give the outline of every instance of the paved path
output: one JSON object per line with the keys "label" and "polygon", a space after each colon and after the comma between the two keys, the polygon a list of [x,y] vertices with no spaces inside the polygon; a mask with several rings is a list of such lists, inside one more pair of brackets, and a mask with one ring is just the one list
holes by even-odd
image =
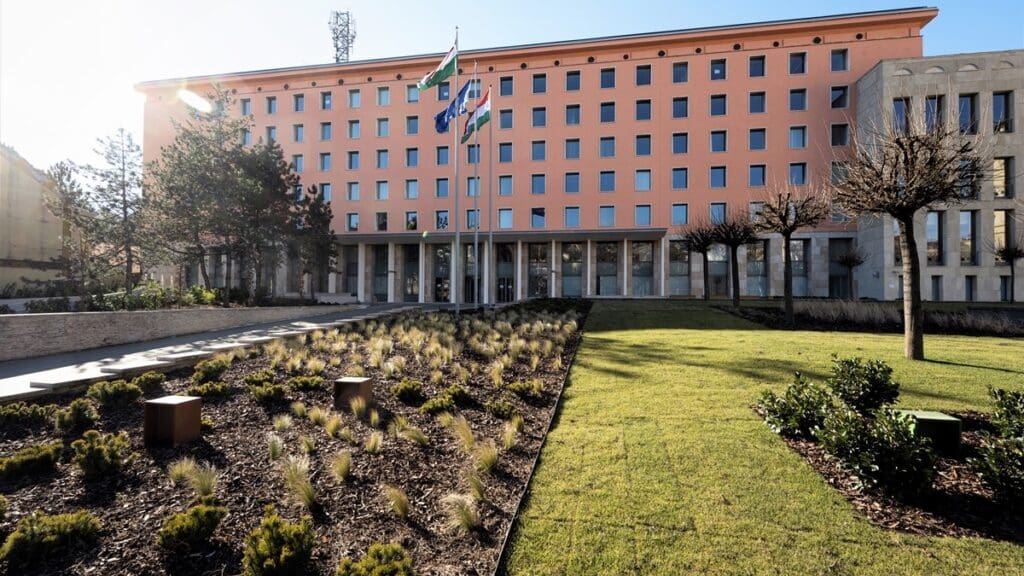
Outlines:
{"label": "paved path", "polygon": [[378,316],[420,307],[438,307],[426,305],[394,303],[355,307],[349,310],[295,320],[254,325],[62,354],[0,362],[0,402],[17,399],[31,398],[83,386],[101,380],[134,375],[150,370],[167,371],[192,364],[219,351],[265,342],[278,338],[322,328],[329,328],[356,319]]}

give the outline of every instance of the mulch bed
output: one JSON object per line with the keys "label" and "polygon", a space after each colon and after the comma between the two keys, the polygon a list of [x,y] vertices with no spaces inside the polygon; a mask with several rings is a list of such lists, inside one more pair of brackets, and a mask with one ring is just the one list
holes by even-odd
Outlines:
{"label": "mulch bed", "polygon": [[[803,458],[860,513],[875,525],[892,530],[926,536],[979,537],[1020,543],[1024,543],[1024,509],[1015,509],[995,500],[993,494],[967,460],[974,455],[985,433],[991,431],[987,415],[975,412],[951,413],[962,420],[963,428],[961,453],[957,457],[939,456],[936,463],[936,474],[931,491],[911,500],[898,499],[879,488],[866,488],[843,462],[827,454],[820,444],[810,440],[781,436],[786,444]],[[754,406],[754,411],[763,417],[759,409]]]}
{"label": "mulch bed", "polygon": [[[355,443],[328,437],[321,427],[295,416],[293,427],[278,434],[285,440],[285,454],[299,454],[298,437],[305,434],[316,439],[317,451],[311,457],[311,476],[320,505],[313,515],[317,540],[309,574],[333,574],[342,556],[362,557],[373,542],[399,542],[409,551],[417,574],[481,575],[494,573],[504,536],[512,522],[557,402],[581,335],[581,328],[568,339],[562,353],[563,366],[557,370],[545,359],[537,370],[530,370],[527,352],[506,375],[505,383],[540,378],[545,383],[542,394],[523,400],[501,391],[488,379],[488,361],[465,349],[455,362],[482,365],[466,387],[472,397],[470,405],[457,411],[469,420],[478,440],[493,439],[501,452],[496,469],[483,475],[487,497],[479,506],[483,527],[476,535],[461,535],[449,528],[441,499],[449,493],[467,493],[466,472],[472,468],[472,458],[461,449],[450,431],[440,426],[435,418],[397,400],[390,390],[395,380],[386,381],[378,370],[368,368],[386,440],[378,454],[367,453],[362,446],[373,429],[347,411],[341,413],[345,426],[355,432]],[[38,509],[52,515],[86,508],[99,518],[103,527],[99,544],[65,559],[55,558],[26,568],[0,566],[0,572],[37,575],[68,574],[239,574],[245,537],[260,523],[266,504],[274,504],[283,517],[294,522],[308,512],[286,491],[276,466],[268,460],[266,438],[275,415],[289,412],[289,402],[301,399],[308,408],[332,406],[330,390],[290,391],[288,401],[268,408],[254,401],[242,377],[269,365],[264,355],[237,360],[222,379],[234,392],[224,399],[203,399],[203,418],[213,424],[197,443],[173,448],[146,448],[142,442],[142,402],[120,409],[101,409],[100,432],[127,431],[134,457],[120,475],[87,484],[76,466],[65,459],[53,476],[18,482],[0,481],[0,489],[11,505],[0,525],[0,541],[14,530],[17,520]],[[185,510],[196,500],[188,486],[172,487],[165,469],[169,463],[185,455],[215,464],[221,473],[215,495],[230,512],[217,529],[210,547],[189,555],[166,557],[155,544],[155,535],[168,516]],[[511,451],[500,447],[504,422],[488,413],[483,404],[496,397],[511,399],[526,423]],[[0,430],[0,456],[57,437],[51,430],[7,430]],[[388,421],[401,414],[430,438],[424,448],[386,433]],[[432,398],[453,382],[448,372],[440,386],[429,383],[430,367],[410,360],[402,376],[423,381],[425,397]],[[411,503],[408,521],[396,518],[382,492],[383,483],[404,488]],[[353,471],[346,483],[338,483],[329,472],[330,457],[341,449],[352,452]],[[161,391],[147,397],[186,393],[192,369],[170,374]],[[328,367],[323,375],[327,383],[344,374],[344,367]],[[283,366],[277,366],[277,381],[286,380]],[[71,397],[55,400],[65,406]],[[314,353],[310,352],[327,360],[329,353]]]}

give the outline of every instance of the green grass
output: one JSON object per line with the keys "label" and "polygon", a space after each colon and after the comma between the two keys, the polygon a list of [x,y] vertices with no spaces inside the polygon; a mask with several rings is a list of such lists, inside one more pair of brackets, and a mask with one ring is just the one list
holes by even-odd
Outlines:
{"label": "green grass", "polygon": [[588,319],[583,343],[570,374],[558,419],[549,436],[503,568],[507,574],[795,574],[993,574],[1022,573],[1024,547],[1005,542],[915,536],[878,529],[861,517],[749,410],[762,388],[782,389],[796,369],[819,381],[828,374],[831,353],[884,359],[894,367],[894,376],[902,385],[902,406],[943,410],[991,410],[986,385],[1019,389],[1024,381],[1024,361],[1019,340],[931,335],[925,339],[928,362],[908,362],[901,357],[903,335],[773,331],[692,302],[598,301]]}

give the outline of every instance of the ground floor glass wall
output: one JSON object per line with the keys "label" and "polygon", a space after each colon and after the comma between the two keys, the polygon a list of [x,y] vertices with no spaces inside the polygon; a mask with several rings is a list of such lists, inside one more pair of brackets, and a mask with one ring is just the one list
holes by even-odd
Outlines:
{"label": "ground floor glass wall", "polygon": [[670,241],[668,253],[669,261],[669,295],[690,295],[691,291],[690,276],[690,253],[684,241]]}
{"label": "ground floor glass wall", "polygon": [[549,285],[550,277],[550,243],[529,243],[528,248],[528,297],[545,297],[550,295]]}
{"label": "ground floor glass wall", "polygon": [[596,290],[597,295],[605,296],[618,295],[619,248],[620,244],[615,242],[598,242],[596,245],[597,252],[596,261],[596,271],[597,275]]}
{"label": "ground floor glass wall", "polygon": [[636,241],[631,244],[631,255],[632,265],[631,270],[632,282],[631,291],[633,296],[649,296],[654,294],[654,243],[649,241]]}
{"label": "ground floor glass wall", "polygon": [[496,275],[496,301],[500,303],[515,301],[515,245],[510,243],[500,243],[495,245]]}
{"label": "ground floor glass wall", "polygon": [[584,252],[583,243],[562,243],[562,261],[561,265],[562,277],[562,296],[567,297],[579,297],[583,295],[583,262]]}
{"label": "ground floor glass wall", "polygon": [[766,297],[769,295],[768,291],[767,240],[758,240],[746,245],[746,296]]}

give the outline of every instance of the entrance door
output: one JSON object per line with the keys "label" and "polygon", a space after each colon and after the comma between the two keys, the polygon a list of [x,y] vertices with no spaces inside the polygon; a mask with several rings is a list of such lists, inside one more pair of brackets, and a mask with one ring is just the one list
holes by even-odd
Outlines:
{"label": "entrance door", "polygon": [[417,302],[419,298],[419,247],[416,245],[406,245],[402,247],[403,253],[403,276],[404,280],[403,293],[403,300],[406,302]]}
{"label": "entrance door", "polygon": [[446,244],[439,244],[432,247],[433,255],[434,271],[433,286],[434,302],[450,302],[450,280],[451,250],[450,246]]}
{"label": "entrance door", "polygon": [[515,301],[514,268],[514,260],[515,248],[513,244],[507,243],[495,244],[496,258],[496,301],[501,303]]}
{"label": "entrance door", "polygon": [[549,283],[550,267],[550,243],[530,243],[528,247],[528,297],[546,297],[550,295]]}

